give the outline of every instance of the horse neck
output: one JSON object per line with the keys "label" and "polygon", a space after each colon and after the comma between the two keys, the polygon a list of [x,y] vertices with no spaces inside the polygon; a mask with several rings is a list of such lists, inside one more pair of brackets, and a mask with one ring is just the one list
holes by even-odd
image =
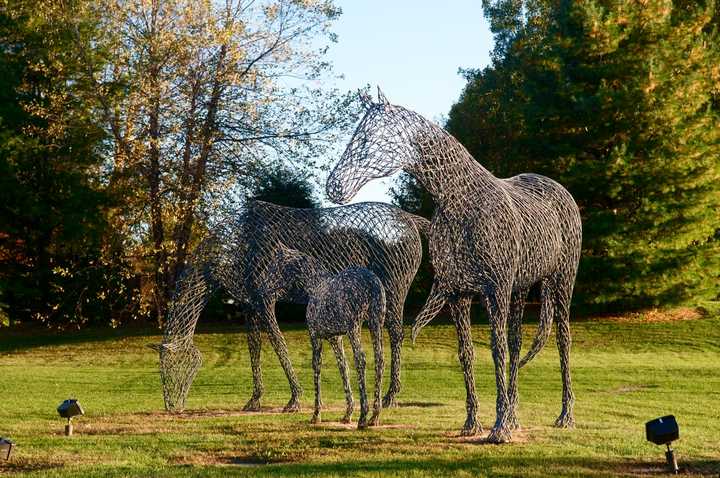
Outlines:
{"label": "horse neck", "polygon": [[439,207],[453,203],[476,199],[478,195],[498,187],[498,179],[474,159],[466,149],[451,135],[435,125],[433,130],[417,135],[414,141],[416,158],[410,166],[404,169],[410,174],[428,191]]}
{"label": "horse neck", "polygon": [[192,341],[199,316],[206,303],[212,288],[199,269],[194,268],[180,279],[178,295],[172,300],[169,308],[165,325],[163,343],[190,344]]}

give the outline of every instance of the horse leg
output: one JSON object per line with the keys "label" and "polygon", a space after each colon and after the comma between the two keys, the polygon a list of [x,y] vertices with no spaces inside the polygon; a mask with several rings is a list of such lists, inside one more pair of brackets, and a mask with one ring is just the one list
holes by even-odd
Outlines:
{"label": "horse leg", "polygon": [[448,300],[451,316],[457,330],[458,342],[458,355],[460,363],[463,369],[466,391],[466,404],[467,416],[466,421],[460,433],[463,436],[471,436],[482,432],[482,427],[477,418],[477,411],[478,405],[475,385],[474,372],[474,349],[472,341],[470,323],[470,317],[471,297],[467,296],[455,297]]}
{"label": "horse leg", "polygon": [[382,406],[385,408],[397,407],[396,397],[399,393],[401,388],[401,361],[402,347],[404,339],[403,318],[402,314],[403,310],[403,303],[394,298],[392,295],[388,294],[388,303],[385,322],[389,337],[391,352],[390,383],[387,393],[384,397]]}
{"label": "horse leg", "polygon": [[261,407],[260,402],[264,389],[263,382],[261,364],[261,348],[262,342],[261,331],[258,314],[253,310],[248,315],[247,324],[248,332],[247,339],[251,365],[253,381],[253,393],[250,399],[243,408],[244,411],[259,411]]}
{"label": "horse leg", "polygon": [[503,443],[511,440],[511,431],[509,422],[506,377],[506,360],[508,355],[507,332],[507,324],[509,312],[510,292],[500,289],[487,294],[485,298],[491,329],[491,346],[495,369],[497,394],[496,403],[496,421],[487,440],[492,443]]}
{"label": "horse leg", "polygon": [[339,336],[328,339],[335,355],[342,380],[345,394],[346,404],[346,412],[341,421],[343,423],[350,423],[353,412],[354,406],[351,388],[348,371],[348,366],[342,343],[342,336]]}
{"label": "horse leg", "polygon": [[575,400],[572,388],[570,369],[570,351],[571,345],[570,322],[570,305],[574,280],[574,273],[572,274],[559,274],[556,278],[555,285],[555,307],[556,341],[560,357],[560,365],[563,387],[562,408],[561,413],[555,422],[555,426],[566,428],[573,427],[575,422],[573,409]]}
{"label": "horse leg", "polygon": [[508,422],[511,430],[516,430],[520,428],[517,412],[519,402],[518,389],[518,375],[520,355],[522,344],[522,319],[528,290],[521,290],[513,293],[511,300],[508,331],[509,353],[509,359],[510,363],[508,387]]}
{"label": "horse leg", "polygon": [[358,422],[358,428],[367,428],[367,423],[368,403],[365,384],[365,355],[361,343],[361,334],[360,325],[358,322],[348,333],[349,340],[352,346],[357,374],[360,399],[360,416]]}
{"label": "horse leg", "polygon": [[263,315],[265,324],[271,343],[289,382],[291,391],[291,398],[283,410],[283,412],[298,412],[300,409],[300,397],[302,393],[302,388],[295,373],[290,359],[286,342],[276,320],[273,301],[264,311]]}
{"label": "horse leg", "polygon": [[314,379],[315,395],[314,412],[310,422],[314,424],[320,423],[321,419],[320,415],[321,407],[321,397],[320,378],[322,362],[322,339],[318,338],[311,333],[312,359],[313,375]]}
{"label": "horse leg", "polygon": [[370,427],[379,425],[379,417],[382,405],[381,400],[381,393],[384,367],[383,346],[383,329],[381,324],[377,318],[369,323],[370,332],[373,344],[375,367],[374,397],[373,412],[369,422]]}

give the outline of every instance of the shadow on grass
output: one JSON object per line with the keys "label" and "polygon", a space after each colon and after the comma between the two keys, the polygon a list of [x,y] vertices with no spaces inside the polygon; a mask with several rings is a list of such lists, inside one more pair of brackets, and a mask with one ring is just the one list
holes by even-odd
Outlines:
{"label": "shadow on grass", "polygon": [[[0,340],[0,353],[10,353],[23,351],[39,347],[73,345],[94,342],[105,342],[127,338],[148,337],[147,343],[157,342],[157,336],[161,335],[162,331],[154,325],[148,324],[128,325],[118,328],[93,326],[79,330],[69,330],[61,331],[44,328],[35,325],[14,327],[3,330]],[[209,324],[199,325],[195,335],[235,333],[245,333],[246,329],[244,323],[233,324],[227,323],[211,323]],[[305,324],[289,323],[281,325],[283,330],[303,330]]]}
{"label": "shadow on grass", "polygon": [[399,408],[407,408],[411,407],[426,408],[442,407],[448,405],[440,402],[430,402],[410,401],[407,402],[400,402],[395,405]]}
{"label": "shadow on grass", "polygon": [[79,331],[75,330],[59,331],[32,325],[14,327],[4,330],[0,345],[0,353],[11,353],[39,347],[50,346],[73,345],[91,342],[102,342],[131,337],[138,337],[158,335],[162,332],[150,325],[136,326],[127,326],[122,328],[100,327],[89,327]]}
{"label": "shadow on grass", "polygon": [[[302,456],[268,456],[250,453],[242,455],[225,454],[197,459],[189,457],[170,466],[152,470],[152,476],[264,476],[272,477],[299,476],[327,477],[334,476],[452,476],[456,475],[541,477],[556,476],[620,477],[670,476],[663,461],[608,459],[581,457],[515,456],[499,456],[485,452],[486,446],[473,448],[473,456],[453,459],[440,458],[396,459],[391,457],[382,461],[361,461],[349,463],[301,463]],[[6,462],[0,462],[0,474],[16,474],[48,471],[62,467],[63,463],[12,459]],[[720,472],[720,459],[699,459],[680,462],[680,476],[717,476]],[[102,476],[146,476],[141,468],[102,466]],[[76,472],[82,473],[82,466]]]}
{"label": "shadow on grass", "polygon": [[21,458],[11,457],[7,462],[4,458],[0,460],[0,475],[11,474],[15,474],[47,471],[52,469],[61,468],[64,463],[39,460],[32,460],[28,458]]}
{"label": "shadow on grass", "polygon": [[[351,476],[360,474],[397,476],[414,475],[428,475],[445,476],[474,474],[478,476],[520,476],[527,477],[572,476],[612,477],[623,476],[665,476],[669,474],[663,462],[609,460],[581,457],[537,457],[489,456],[481,454],[470,459],[451,460],[443,459],[389,460],[378,462],[369,462],[314,464],[293,463],[260,465],[252,468],[252,474],[267,476]],[[717,476],[720,471],[720,460],[695,460],[681,464],[681,474],[688,476]],[[478,448],[480,454],[483,450]]]}
{"label": "shadow on grass", "polygon": [[[2,330],[0,341],[0,353],[13,353],[40,347],[53,346],[74,345],[93,342],[106,342],[125,338],[142,337],[148,337],[148,343],[157,341],[156,337],[162,334],[162,330],[152,323],[143,322],[127,324],[117,328],[113,328],[109,326],[91,326],[78,330],[58,330],[50,329],[33,324],[21,324]],[[234,333],[245,333],[246,329],[245,324],[242,319],[235,323],[231,322],[219,322],[205,321],[201,318],[195,335]],[[289,320],[281,323],[282,331],[306,330],[304,320]],[[488,324],[487,319],[481,307],[472,307],[472,324]],[[407,327],[412,324],[419,307],[407,306],[404,322]],[[537,313],[534,307],[528,307],[525,316],[525,324],[537,321]],[[434,324],[451,325],[448,313],[442,313],[434,320]],[[304,317],[303,313],[298,317]]]}

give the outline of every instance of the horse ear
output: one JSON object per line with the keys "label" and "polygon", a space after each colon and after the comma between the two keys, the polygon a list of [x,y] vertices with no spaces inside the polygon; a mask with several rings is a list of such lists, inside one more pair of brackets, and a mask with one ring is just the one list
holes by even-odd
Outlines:
{"label": "horse ear", "polygon": [[372,99],[367,93],[367,92],[363,90],[359,90],[359,97],[360,101],[364,108],[369,109],[372,105],[373,104]]}
{"label": "horse ear", "polygon": [[379,86],[377,86],[378,100],[379,103],[384,104],[389,104],[389,102],[382,91],[381,90]]}

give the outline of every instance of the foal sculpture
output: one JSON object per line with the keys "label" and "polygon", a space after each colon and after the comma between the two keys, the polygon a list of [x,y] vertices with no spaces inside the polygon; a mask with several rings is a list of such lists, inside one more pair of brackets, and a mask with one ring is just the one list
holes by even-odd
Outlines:
{"label": "foal sculpture", "polygon": [[403,336],[402,320],[404,302],[410,285],[420,263],[422,251],[420,232],[425,233],[430,225],[427,220],[383,203],[360,203],[338,208],[304,209],[283,207],[259,201],[250,201],[240,212],[213,225],[208,238],[198,246],[179,281],[165,321],[162,343],[153,347],[159,351],[161,376],[165,406],[168,411],[182,410],[192,382],[201,365],[202,356],[193,341],[196,323],[209,297],[218,287],[222,287],[238,302],[244,304],[248,310],[248,341],[253,379],[253,395],[245,406],[245,410],[258,410],[263,392],[262,370],[260,365],[261,331],[266,331],[290,384],[291,397],[284,411],[298,411],[301,388],[289,358],[287,346],[275,316],[275,302],[280,301],[303,304],[308,302],[308,295],[301,282],[288,279],[281,294],[268,293],[269,270],[274,259],[283,247],[293,248],[315,259],[324,270],[333,273],[354,266],[367,268],[379,278],[386,294],[387,310],[384,322],[389,334],[391,351],[390,385],[383,404],[391,407],[400,388],[400,367]]}
{"label": "foal sculpture", "polygon": [[[562,411],[555,425],[564,427],[573,426],[573,397],[569,361],[570,348],[569,307],[580,254],[581,226],[579,210],[571,195],[561,185],[546,177],[534,174],[523,174],[506,179],[496,178],[473,158],[459,142],[444,130],[416,113],[389,103],[379,91],[379,103],[362,97],[367,109],[343,155],[329,177],[326,186],[328,197],[336,203],[346,203],[368,180],[388,176],[401,169],[409,173],[429,191],[437,206],[431,224],[428,240],[435,277],[430,294],[413,327],[413,336],[447,304],[457,330],[459,346],[458,355],[465,374],[467,417],[461,433],[469,436],[483,430],[477,419],[477,402],[473,372],[474,355],[469,316],[472,296],[480,295],[489,316],[497,388],[496,421],[489,437],[490,442],[505,442],[519,425],[517,417],[518,396],[517,391],[518,368],[540,351],[549,336],[552,320],[556,322],[563,388]],[[536,282],[540,284],[542,305],[538,333],[525,359],[520,360],[522,315],[528,291]],[[507,378],[508,341],[510,370]]]}
{"label": "foal sculpture", "polygon": [[[349,423],[353,412],[353,399],[347,372],[347,366],[341,338],[347,336],[352,348],[357,373],[360,399],[360,414],[358,428],[378,425],[381,408],[381,390],[384,366],[382,329],[386,310],[386,301],[383,285],[375,274],[366,268],[353,266],[334,273],[325,272],[318,261],[296,250],[282,247],[269,274],[272,279],[267,282],[271,293],[281,294],[288,283],[298,281],[309,296],[306,318],[312,349],[312,365],[314,374],[315,406],[311,423],[320,423],[321,400],[320,379],[322,360],[323,338],[329,341],[335,354],[345,390],[346,412],[342,419],[343,423]],[[375,371],[373,414],[367,421],[368,408],[365,375],[365,355],[361,342],[361,326],[366,321],[373,344]]]}

